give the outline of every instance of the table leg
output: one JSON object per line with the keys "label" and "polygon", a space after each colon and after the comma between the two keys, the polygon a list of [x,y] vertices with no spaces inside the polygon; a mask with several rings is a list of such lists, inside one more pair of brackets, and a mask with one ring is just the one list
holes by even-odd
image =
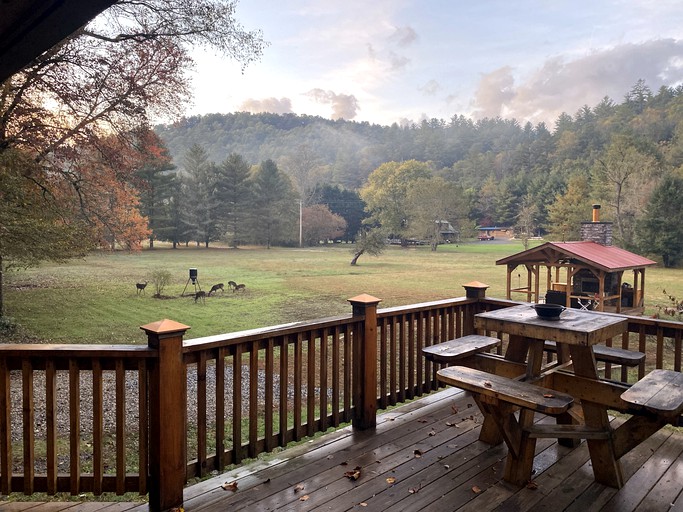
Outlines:
{"label": "table leg", "polygon": [[[624,481],[621,465],[617,457],[612,436],[607,439],[589,439],[587,442],[594,472],[595,480],[602,484],[617,488],[623,487]],[[591,347],[587,346],[572,345],[570,348],[575,374],[582,377],[598,379],[597,367]],[[582,400],[582,405],[586,426],[599,428],[606,431],[612,432],[605,405]]]}
{"label": "table leg", "polygon": [[484,418],[480,432],[479,440],[493,446],[500,444],[504,440],[499,427],[493,415],[487,405],[482,402],[477,395],[473,395],[474,400],[482,413]]}

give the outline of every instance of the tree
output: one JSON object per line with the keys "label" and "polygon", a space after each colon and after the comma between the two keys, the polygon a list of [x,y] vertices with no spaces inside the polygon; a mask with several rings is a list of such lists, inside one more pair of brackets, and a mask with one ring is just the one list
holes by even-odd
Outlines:
{"label": "tree", "polygon": [[135,183],[137,188],[140,192],[140,211],[148,220],[148,226],[150,230],[149,241],[149,248],[153,249],[155,240],[172,240],[173,228],[170,209],[172,195],[179,186],[179,182],[176,176],[175,167],[171,162],[170,156],[164,144],[154,132],[149,131],[145,133],[147,138],[145,148],[146,159],[136,173],[137,179]]}
{"label": "tree", "polygon": [[446,181],[442,178],[436,177],[432,178],[423,178],[414,182],[408,190],[407,203],[412,221],[408,232],[416,238],[430,240],[431,251],[436,251],[439,243],[443,242],[442,232],[445,225],[452,223],[458,226],[465,217],[465,204],[463,192],[457,185]]}
{"label": "tree", "polygon": [[[25,69],[0,85],[0,153],[19,150],[39,164],[25,178],[37,191],[52,197],[53,205],[63,212],[83,216],[86,223],[97,223],[97,229],[88,230],[89,245],[124,240],[132,247],[134,232],[140,224],[136,203],[127,200],[135,196],[129,175],[110,180],[112,173],[102,171],[116,161],[116,154],[109,151],[116,138],[118,147],[127,156],[136,149],[136,138],[140,128],[149,125],[149,118],[177,118],[189,94],[187,72],[192,64],[189,54],[190,48],[197,45],[210,47],[245,64],[261,55],[263,41],[259,32],[246,32],[234,19],[235,1],[191,0],[179,3],[172,0],[151,0],[143,3],[123,0],[58,45],[38,57]],[[41,244],[47,260],[54,254]],[[64,226],[76,226],[80,223],[71,218]],[[147,235],[144,228],[140,234],[144,239]],[[40,259],[37,251],[32,257]]]}
{"label": "tree", "polygon": [[683,177],[679,175],[670,175],[665,177],[655,189],[647,205],[645,214],[639,223],[640,243],[641,249],[646,253],[659,255],[662,259],[664,266],[668,268],[676,266],[683,258],[683,200]]}
{"label": "tree", "polygon": [[591,209],[590,191],[587,177],[581,173],[576,173],[569,178],[566,193],[557,195],[554,202],[548,208],[548,217],[550,234],[555,240],[564,241],[579,240],[580,236],[580,232],[581,222],[585,220]]}
{"label": "tree", "polygon": [[0,317],[4,316],[3,281],[4,273],[10,269],[37,265],[42,260],[61,262],[69,258],[83,255],[94,246],[94,227],[86,222],[82,217],[72,216],[53,195],[44,193],[25,178],[41,171],[30,156],[18,150],[8,150],[0,153]]}
{"label": "tree", "polygon": [[515,227],[516,235],[522,242],[525,250],[528,250],[530,237],[532,237],[537,225],[538,208],[532,201],[531,197],[528,196],[523,199],[522,204],[516,217],[517,223]]}
{"label": "tree", "polygon": [[310,246],[318,245],[320,241],[335,240],[341,237],[344,233],[346,229],[346,221],[340,216],[333,213],[324,205],[318,204],[303,208],[302,214],[303,234],[303,241],[305,245]]}
{"label": "tree", "polygon": [[254,196],[253,216],[251,220],[251,235],[257,242],[264,243],[269,248],[275,243],[287,243],[293,241],[297,224],[296,217],[297,203],[298,201],[289,177],[280,171],[275,163],[271,160],[266,160],[252,170],[251,180]]}
{"label": "tree", "polygon": [[217,202],[217,215],[225,236],[227,236],[233,249],[244,238],[247,220],[252,215],[251,206],[253,195],[250,185],[249,178],[250,166],[240,154],[232,153],[217,168],[215,191],[215,198]]}
{"label": "tree", "polygon": [[625,136],[615,136],[606,150],[596,161],[594,169],[595,182],[601,197],[601,202],[611,210],[617,229],[617,237],[623,246],[630,248],[634,246],[635,226],[639,216],[651,191],[659,166],[656,158],[652,155],[639,150],[635,141]]}
{"label": "tree", "polygon": [[317,203],[327,206],[331,212],[344,218],[346,225],[346,229],[342,238],[347,241],[353,241],[358,233],[361,229],[363,221],[367,216],[365,209],[365,204],[356,191],[345,189],[339,186],[324,185],[316,187],[316,192],[313,200]]}
{"label": "tree", "polygon": [[361,255],[366,254],[377,256],[383,252],[386,246],[386,234],[379,228],[371,228],[360,231],[356,237],[355,243],[355,247],[351,250],[353,257],[350,263],[351,266],[356,266],[358,260]]}
{"label": "tree", "polygon": [[215,164],[209,161],[206,151],[202,146],[195,143],[185,156],[182,171],[184,190],[184,196],[186,203],[184,207],[185,217],[185,222],[190,228],[192,234],[198,245],[201,241],[208,249],[210,242],[218,240],[220,233],[218,215],[219,203],[216,197],[217,170]]}
{"label": "tree", "polygon": [[360,191],[360,195],[366,204],[366,208],[370,215],[369,221],[380,225],[384,231],[395,237],[404,238],[410,222],[407,201],[408,190],[419,178],[428,178],[432,177],[431,168],[427,163],[411,160],[406,162],[388,162],[381,165],[371,173],[366,184]]}

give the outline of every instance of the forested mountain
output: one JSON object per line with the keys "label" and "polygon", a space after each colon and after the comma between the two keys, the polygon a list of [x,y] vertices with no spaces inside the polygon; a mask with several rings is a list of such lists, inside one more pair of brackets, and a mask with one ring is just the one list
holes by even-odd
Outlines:
{"label": "forested mountain", "polygon": [[[175,124],[155,127],[177,164],[194,144],[202,145],[210,161],[221,162],[234,152],[254,165],[270,158],[291,178],[302,199],[311,204],[306,194],[321,184],[338,185],[352,191],[361,189],[368,181],[368,176],[384,163],[414,160],[428,164],[434,175],[459,186],[467,203],[467,218],[474,224],[517,225],[523,211],[532,216],[535,229],[569,240],[574,234],[557,225],[557,220],[570,215],[567,194],[603,204],[603,218],[615,221],[615,239],[622,247],[637,247],[637,224],[645,214],[650,196],[665,175],[679,173],[683,160],[683,87],[663,87],[654,94],[643,81],[638,81],[619,104],[606,96],[597,106],[586,105],[574,114],[565,113],[558,117],[553,126],[522,124],[513,119],[485,119],[476,121],[458,115],[448,120],[432,119],[408,126],[384,126],[307,116],[245,113],[215,114],[187,118]],[[571,189],[580,185],[577,176],[584,178],[585,191]],[[579,218],[588,219],[590,212],[578,212]],[[683,198],[671,198],[681,203]]]}

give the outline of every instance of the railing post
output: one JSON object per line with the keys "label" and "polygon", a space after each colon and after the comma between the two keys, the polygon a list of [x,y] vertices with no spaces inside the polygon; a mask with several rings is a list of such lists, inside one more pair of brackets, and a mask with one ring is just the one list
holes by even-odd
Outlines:
{"label": "railing post", "polygon": [[377,305],[382,300],[367,294],[363,294],[352,298],[348,299],[353,308],[353,317],[363,324],[363,328],[354,333],[353,344],[353,390],[354,412],[352,423],[353,427],[362,430],[376,427],[377,395]]}
{"label": "railing post", "polygon": [[[485,298],[487,288],[488,290],[489,285],[478,281],[473,281],[466,284],[462,285],[465,289],[466,293],[466,298],[471,299],[481,299]],[[474,323],[474,314],[481,312],[480,308],[477,308],[473,315],[471,307],[467,307],[464,313],[463,324],[463,335],[475,334]]]}
{"label": "railing post", "polygon": [[186,478],[186,435],[187,413],[186,369],[183,360],[183,335],[190,327],[171,320],[162,320],[141,327],[148,335],[148,347],[158,350],[158,356],[151,365],[149,384],[150,434],[149,447],[150,480],[149,493],[149,510],[154,512],[169,510],[183,505],[183,490]]}

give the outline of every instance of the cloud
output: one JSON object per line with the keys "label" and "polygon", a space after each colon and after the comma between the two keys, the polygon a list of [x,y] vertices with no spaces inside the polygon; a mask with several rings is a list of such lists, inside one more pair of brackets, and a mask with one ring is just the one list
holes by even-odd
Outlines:
{"label": "cloud", "polygon": [[434,96],[442,88],[438,81],[432,79],[427,82],[422,86],[417,89],[427,96]]}
{"label": "cloud", "polygon": [[317,88],[309,91],[307,95],[312,98],[318,103],[329,104],[332,106],[332,119],[340,119],[351,120],[356,116],[359,109],[358,101],[354,95],[338,94],[331,91]]}
{"label": "cloud", "polygon": [[390,40],[396,42],[399,46],[404,47],[409,46],[413,43],[418,40],[418,34],[413,28],[409,26],[403,27],[396,27],[394,34],[391,35]]}
{"label": "cloud", "polygon": [[266,112],[280,114],[293,113],[291,101],[289,98],[284,97],[279,99],[274,97],[260,99],[262,100],[254,99],[246,99],[241,105],[238,110],[243,112],[258,113]]}
{"label": "cloud", "polygon": [[512,67],[503,67],[482,76],[473,101],[475,117],[514,117],[520,120],[551,123],[564,111],[572,115],[584,105],[594,106],[607,96],[619,102],[640,78],[655,92],[663,85],[674,86],[683,83],[683,41],[671,39],[661,39],[635,44],[624,44],[599,51],[571,60],[561,57],[548,58],[541,67],[517,83]]}

